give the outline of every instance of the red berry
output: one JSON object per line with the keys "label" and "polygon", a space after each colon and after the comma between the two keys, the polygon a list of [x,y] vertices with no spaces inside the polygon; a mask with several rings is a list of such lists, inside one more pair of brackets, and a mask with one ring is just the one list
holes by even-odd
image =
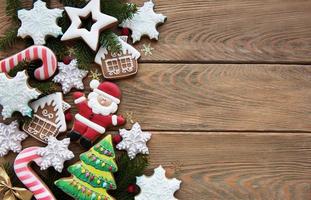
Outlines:
{"label": "red berry", "polygon": [[137,186],[134,184],[129,184],[127,190],[128,193],[136,193],[137,191]]}
{"label": "red berry", "polygon": [[113,142],[115,145],[120,143],[122,140],[122,139],[121,135],[117,134],[118,135],[114,135],[113,138]]}
{"label": "red berry", "polygon": [[68,122],[72,121],[73,117],[71,113],[69,112],[68,112],[65,114],[65,118],[67,122]]}
{"label": "red berry", "polygon": [[121,31],[121,35],[124,36],[129,36],[130,32],[128,28],[123,28]]}
{"label": "red berry", "polygon": [[65,56],[63,59],[63,63],[67,65],[71,63],[70,62],[72,61],[72,58],[69,56]]}

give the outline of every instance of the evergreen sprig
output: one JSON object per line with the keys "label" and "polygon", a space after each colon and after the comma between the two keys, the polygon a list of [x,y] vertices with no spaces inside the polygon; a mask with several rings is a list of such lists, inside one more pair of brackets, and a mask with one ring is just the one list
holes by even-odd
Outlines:
{"label": "evergreen sprig", "polygon": [[18,40],[17,35],[18,28],[14,26],[15,27],[12,27],[6,32],[4,34],[0,39],[0,50],[4,50],[10,48],[15,45],[15,44],[17,41]]}
{"label": "evergreen sprig", "polygon": [[19,10],[22,6],[21,1],[19,0],[7,0],[6,5],[6,12],[7,16],[10,16],[14,22],[18,22],[17,10]]}

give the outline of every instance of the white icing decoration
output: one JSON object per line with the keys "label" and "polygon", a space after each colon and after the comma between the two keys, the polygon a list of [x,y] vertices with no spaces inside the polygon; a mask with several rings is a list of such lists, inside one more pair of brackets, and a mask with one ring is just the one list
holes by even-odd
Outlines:
{"label": "white icing decoration", "polygon": [[136,184],[141,188],[141,192],[137,197],[136,195],[135,200],[177,200],[174,196],[175,192],[180,189],[180,187],[181,181],[175,178],[171,179],[167,179],[165,175],[166,171],[164,170],[162,166],[160,166],[154,170],[154,174],[152,176],[148,177],[144,175],[139,177],[137,177],[137,182]]}
{"label": "white icing decoration", "polygon": [[143,48],[141,49],[142,53],[143,51],[145,56],[152,55],[153,53],[151,52],[155,49],[153,48],[152,48],[150,43],[148,44],[143,44]]}
{"label": "white icing decoration", "polygon": [[131,130],[121,129],[120,130],[120,135],[121,135],[123,139],[116,147],[117,149],[122,150],[126,150],[130,159],[134,159],[138,153],[146,154],[150,154],[148,148],[146,144],[151,138],[151,133],[142,131],[140,126],[139,123],[135,123],[132,128]]}
{"label": "white icing decoration", "polygon": [[19,126],[17,121],[13,121],[12,123],[8,125],[1,123],[0,124],[0,157],[2,157],[7,154],[10,150],[16,153],[20,152],[22,150],[21,141],[22,141],[29,136],[25,133],[19,130]]}
{"label": "white icing decoration", "polygon": [[39,0],[34,3],[34,7],[30,10],[23,9],[18,11],[18,18],[21,20],[22,24],[18,31],[18,36],[24,38],[30,36],[34,40],[34,44],[39,45],[44,45],[45,43],[46,36],[50,35],[51,36],[56,37],[62,34],[62,29],[57,24],[57,18],[62,17],[63,10],[59,9],[48,9],[45,2]]}
{"label": "white icing decoration", "polygon": [[[141,55],[139,51],[138,51],[132,46],[125,41],[124,42],[123,36],[119,36],[118,39],[120,43],[121,47],[121,50],[124,55],[128,53],[129,54],[130,54],[133,59],[138,60]],[[100,65],[102,65],[102,59],[105,59],[107,54],[109,53],[107,48],[103,46],[99,49],[99,50],[95,57],[95,62]]]}
{"label": "white icing decoration", "polygon": [[[116,23],[117,19],[111,16],[101,13],[100,8],[100,0],[90,0],[88,4],[83,8],[65,7],[66,12],[71,20],[71,24],[67,31],[64,34],[61,39],[63,41],[72,39],[80,37],[88,44],[90,48],[96,51],[98,47],[98,45],[100,30],[106,29]],[[97,20],[92,26],[90,32],[86,29],[80,27],[82,23],[80,17],[87,17],[90,13],[94,21]]]}
{"label": "white icing decoration", "polygon": [[74,156],[73,152],[68,149],[68,147],[70,143],[70,139],[66,138],[60,141],[58,140],[54,137],[50,136],[48,139],[48,144],[46,147],[38,149],[37,154],[42,157],[42,161],[39,166],[40,166],[41,170],[46,170],[48,167],[53,166],[56,171],[61,172],[62,172],[64,166],[64,162],[73,158],[74,158]]}
{"label": "white icing decoration", "polygon": [[39,107],[42,109],[47,105],[51,105],[51,103],[54,107],[54,111],[56,112],[56,124],[59,132],[65,132],[67,129],[67,127],[64,113],[65,111],[63,108],[63,104],[69,104],[65,102],[64,103],[62,94],[59,92],[57,92],[41,98],[31,103],[30,106],[36,113]]}
{"label": "white icing decoration", "polygon": [[73,59],[70,64],[67,65],[61,62],[58,63],[59,68],[59,74],[58,74],[53,78],[53,82],[58,83],[60,83],[62,86],[63,93],[66,94],[73,88],[80,89],[84,89],[84,86],[82,80],[86,77],[88,72],[87,71],[78,69],[78,63],[76,59]]}
{"label": "white icing decoration", "polygon": [[2,115],[4,119],[11,117],[12,113],[16,111],[20,112],[23,116],[27,116],[31,117],[31,115],[32,109],[28,106],[28,102],[33,99],[35,99],[41,94],[37,90],[28,86],[27,81],[27,76],[25,70],[24,71],[18,72],[16,76],[14,78],[10,78],[4,73],[0,73],[0,105],[2,105],[3,106]]}
{"label": "white icing decoration", "polygon": [[119,25],[124,28],[128,28],[132,30],[132,38],[134,43],[140,40],[143,35],[148,35],[150,39],[154,39],[158,40],[159,36],[159,32],[157,31],[156,26],[160,23],[164,23],[167,17],[161,14],[158,14],[154,12],[154,4],[151,0],[149,1],[144,3],[143,7],[139,8],[137,13],[134,14],[133,18],[124,21],[124,22]]}

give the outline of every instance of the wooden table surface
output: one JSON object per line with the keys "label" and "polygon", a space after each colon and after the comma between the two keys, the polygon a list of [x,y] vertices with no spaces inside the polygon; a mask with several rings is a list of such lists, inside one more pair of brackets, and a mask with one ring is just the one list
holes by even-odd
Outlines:
{"label": "wooden table surface", "polygon": [[[245,200],[249,199],[276,200],[311,200],[311,0],[155,0],[156,11],[168,16],[167,22],[159,27],[160,37],[159,42],[151,42],[151,46],[154,50],[152,55],[142,55],[139,73],[133,78],[117,81],[123,92],[123,99],[118,113],[133,112],[133,118],[140,123],[143,129],[153,133],[153,138],[149,144],[151,165],[149,171],[161,164],[168,170],[168,176],[175,176],[183,181],[181,190],[176,193],[176,197],[181,200]],[[0,20],[1,34],[9,28],[10,21],[4,14],[4,0],[0,0]],[[31,138],[25,141],[24,146],[40,144]],[[144,39],[136,47],[140,50],[144,44],[149,44],[150,40]],[[0,53],[2,58],[18,50]],[[68,94],[65,99],[72,103],[72,98]],[[6,160],[10,160],[16,155],[10,154]],[[138,0],[134,2],[142,5],[143,0]],[[131,127],[129,122],[125,127]]]}

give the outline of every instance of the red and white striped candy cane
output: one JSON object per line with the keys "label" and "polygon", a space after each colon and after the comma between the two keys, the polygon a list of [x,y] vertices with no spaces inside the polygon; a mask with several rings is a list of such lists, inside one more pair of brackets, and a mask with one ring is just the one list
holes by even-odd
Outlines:
{"label": "red and white striped candy cane", "polygon": [[29,165],[33,160],[39,166],[42,161],[42,157],[40,157],[37,153],[38,149],[42,148],[40,147],[29,147],[20,152],[16,158],[14,164],[14,169],[17,176],[26,187],[33,193],[35,198],[38,200],[56,200],[56,199],[49,189],[42,181],[34,172],[29,166]]}
{"label": "red and white striped candy cane", "polygon": [[45,80],[49,78],[55,73],[57,66],[57,59],[54,53],[48,48],[44,46],[40,46],[34,45],[14,55],[0,61],[0,72],[5,72],[7,73],[12,69],[19,63],[26,59],[27,60],[31,61],[39,59],[42,61],[42,66],[41,66],[35,70],[34,75],[36,79],[41,80]]}

